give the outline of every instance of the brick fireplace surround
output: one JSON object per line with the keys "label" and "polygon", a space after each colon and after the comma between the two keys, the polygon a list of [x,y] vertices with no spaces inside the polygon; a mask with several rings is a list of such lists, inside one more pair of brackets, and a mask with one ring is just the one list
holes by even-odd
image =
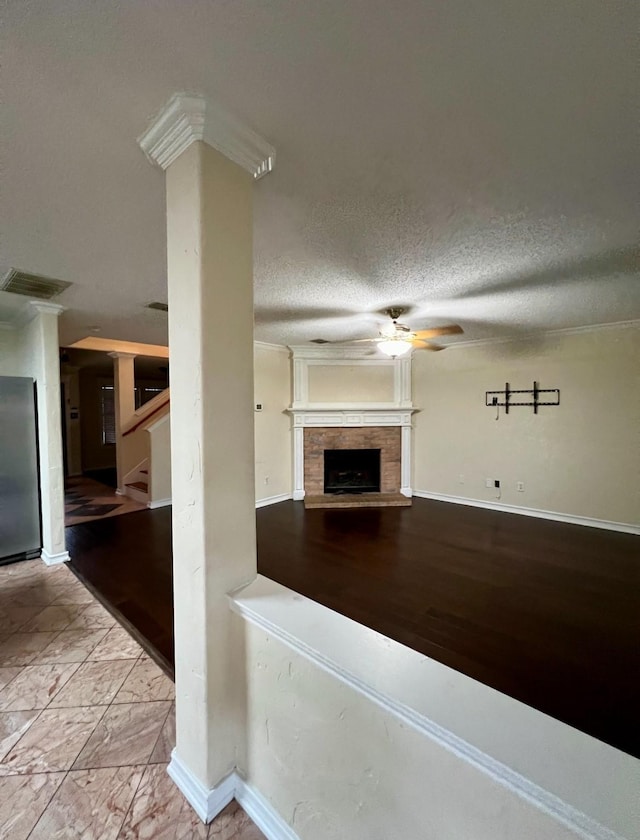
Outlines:
{"label": "brick fireplace surround", "polygon": [[304,488],[306,496],[318,496],[324,493],[324,449],[381,449],[380,493],[399,493],[401,485],[401,427],[316,427],[304,429]]}

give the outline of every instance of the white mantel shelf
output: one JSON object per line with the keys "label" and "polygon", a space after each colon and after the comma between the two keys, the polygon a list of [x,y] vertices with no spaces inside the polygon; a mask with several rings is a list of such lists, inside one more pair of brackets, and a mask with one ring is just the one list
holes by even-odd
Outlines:
{"label": "white mantel shelf", "polygon": [[411,416],[416,409],[409,407],[384,406],[363,408],[359,407],[350,408],[321,407],[315,406],[306,408],[294,407],[287,409],[292,416],[294,428],[317,427],[355,427],[406,426],[411,427]]}

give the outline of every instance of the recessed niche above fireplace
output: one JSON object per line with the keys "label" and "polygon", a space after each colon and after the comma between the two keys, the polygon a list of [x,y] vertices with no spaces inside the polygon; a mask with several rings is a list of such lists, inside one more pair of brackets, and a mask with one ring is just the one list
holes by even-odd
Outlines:
{"label": "recessed niche above fireplace", "polygon": [[380,492],[380,461],[381,449],[324,449],[324,492],[329,494]]}

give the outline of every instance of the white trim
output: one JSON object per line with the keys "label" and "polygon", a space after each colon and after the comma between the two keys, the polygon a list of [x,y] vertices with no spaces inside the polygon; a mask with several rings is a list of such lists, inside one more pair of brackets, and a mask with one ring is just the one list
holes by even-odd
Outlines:
{"label": "white trim", "polygon": [[234,798],[262,832],[268,840],[299,840],[298,836],[267,799],[241,777],[237,771],[230,773],[214,789],[207,789],[181,760],[174,749],[171,754],[171,761],[167,768],[167,773],[204,823],[210,823]]}
{"label": "white trim", "polygon": [[259,349],[269,350],[277,352],[284,353],[288,356],[290,356],[290,350],[286,345],[282,345],[271,343],[259,341],[255,340],[254,343],[254,349],[258,348]]}
{"label": "white trim", "polygon": [[367,347],[348,345],[319,344],[319,345],[308,344],[306,345],[288,345],[293,358],[310,361],[318,359],[318,364],[328,360],[365,361],[377,364],[388,363],[393,364],[398,361],[382,354],[375,359],[371,358],[371,354],[375,347]]}
{"label": "white trim", "polygon": [[289,825],[273,807],[269,801],[253,787],[236,774],[236,785],[235,798],[243,809],[268,840],[299,840],[298,836]]}
{"label": "white trim", "polygon": [[29,300],[30,307],[31,307],[39,312],[44,313],[52,314],[59,316],[65,311],[66,307],[45,301],[39,300]]}
{"label": "white trim", "polygon": [[185,151],[194,142],[203,141],[249,172],[257,179],[271,172],[275,164],[276,150],[261,137],[221,107],[208,101],[203,96],[175,93],[151,125],[138,139],[138,143],[150,161],[165,169]]}
{"label": "white trim", "polygon": [[51,554],[43,548],[41,551],[41,558],[46,565],[50,566],[59,564],[70,561],[70,556],[68,551],[64,551],[56,554]]}
{"label": "white trim", "polygon": [[129,359],[129,358],[133,359],[137,358],[138,354],[130,352],[118,351],[111,351],[106,354],[113,359]]}
{"label": "white trim", "polygon": [[[462,738],[437,723],[415,708],[398,699],[347,667],[335,657],[313,646],[300,635],[294,635],[295,618],[290,631],[283,626],[285,621],[291,621],[291,598],[295,598],[296,610],[304,609],[306,603],[314,604],[306,598],[259,575],[254,583],[229,595],[231,609],[248,621],[261,629],[372,702],[480,771],[501,785],[567,826],[584,840],[625,840],[622,836]],[[321,605],[312,605],[313,616],[309,616],[306,626],[311,629],[306,635],[319,632],[324,639],[325,629],[329,638],[333,636],[331,624],[325,627],[317,608],[333,616],[337,615]],[[265,586],[268,591],[277,590],[283,594],[271,598],[271,607],[279,603],[277,624],[273,609],[263,606],[270,598],[246,596],[253,588],[257,595]],[[338,615],[338,621],[354,624],[350,619]],[[363,628],[368,635],[378,633]],[[412,652],[414,657],[428,659]],[[397,643],[391,643],[390,647],[395,649]],[[384,640],[387,647],[390,640]]]}
{"label": "white trim", "polygon": [[408,408],[400,408],[391,406],[380,408],[366,408],[358,407],[343,409],[286,409],[293,417],[294,428],[319,427],[368,427],[393,426],[412,427],[411,414],[418,409]]}
{"label": "white trim", "polygon": [[150,509],[155,509],[172,505],[172,498],[165,498],[167,499],[156,500],[147,502],[147,507]]}
{"label": "white trim", "polygon": [[208,789],[179,758],[174,747],[171,754],[171,761],[167,768],[167,773],[204,823],[210,823],[233,799],[235,794],[236,780],[235,773],[231,773],[223,779],[212,789]]}
{"label": "white trim", "polygon": [[302,425],[297,427],[294,422],[293,435],[293,476],[294,480],[293,495],[294,500],[303,500],[305,495],[304,482],[304,429]]}
{"label": "white trim", "polygon": [[255,505],[256,509],[279,503],[285,501],[291,500],[293,498],[291,493],[285,493],[263,498],[256,501]]}
{"label": "white trim", "polygon": [[538,339],[542,336],[555,336],[570,335],[594,332],[602,330],[628,328],[640,327],[640,318],[622,321],[573,327],[543,330],[505,337],[464,340],[456,339],[454,343],[448,344],[447,349],[458,347],[468,347],[511,343]]}
{"label": "white trim", "polygon": [[523,507],[488,501],[435,493],[424,491],[414,490],[412,495],[421,498],[488,509],[502,512],[522,515],[567,523],[637,535],[640,535],[640,526],[629,523],[624,523],[556,512]]}

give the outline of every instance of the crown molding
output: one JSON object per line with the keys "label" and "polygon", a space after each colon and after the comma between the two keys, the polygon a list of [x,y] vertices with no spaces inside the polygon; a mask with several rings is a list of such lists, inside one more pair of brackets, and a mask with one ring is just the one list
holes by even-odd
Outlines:
{"label": "crown molding", "polygon": [[614,329],[635,328],[640,328],[640,319],[629,320],[572,327],[544,330],[505,337],[464,340],[458,340],[447,345],[447,349],[517,343],[548,336],[547,337],[582,334]]}
{"label": "crown molding", "polygon": [[[396,360],[385,355],[376,353],[375,347],[350,346],[323,344],[317,345],[308,344],[304,345],[288,345],[294,359],[333,359],[356,360],[368,360],[372,363],[393,365]],[[401,358],[411,359],[412,352]]]}
{"label": "crown molding", "polygon": [[54,314],[58,316],[65,311],[65,307],[61,305],[38,300],[30,300],[29,303],[32,308],[39,312],[44,313]]}
{"label": "crown molding", "polygon": [[125,352],[121,351],[112,351],[107,353],[108,356],[114,359],[135,359],[138,355],[134,353]]}
{"label": "crown molding", "polygon": [[147,130],[139,137],[137,141],[149,160],[164,170],[195,141],[203,141],[214,148],[247,171],[257,180],[273,170],[276,154],[275,149],[259,135],[221,107],[206,100],[202,96],[183,93],[175,93]]}
{"label": "crown molding", "polygon": [[254,348],[256,349],[269,350],[275,352],[285,353],[288,357],[290,355],[290,351],[288,347],[284,345],[277,344],[259,341],[255,340],[254,343]]}

